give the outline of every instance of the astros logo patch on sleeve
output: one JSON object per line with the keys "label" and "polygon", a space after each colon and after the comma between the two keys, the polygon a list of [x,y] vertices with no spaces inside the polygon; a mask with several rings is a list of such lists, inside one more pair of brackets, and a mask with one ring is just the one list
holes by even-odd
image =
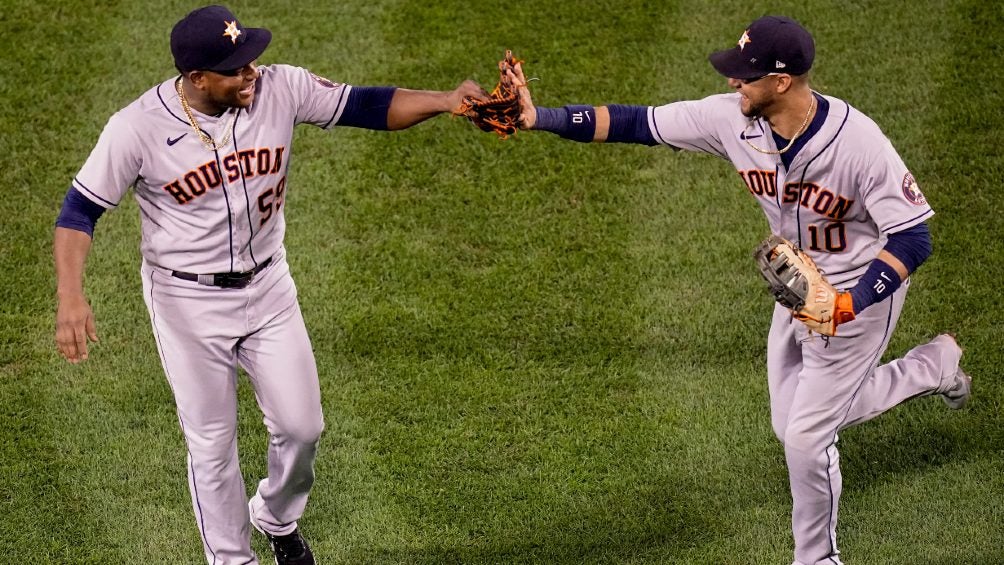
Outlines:
{"label": "astros logo patch on sleeve", "polygon": [[323,77],[321,77],[311,72],[310,75],[315,81],[324,86],[328,88],[335,88],[340,85],[331,81]]}
{"label": "astros logo patch on sleeve", "polygon": [[913,204],[918,206],[927,204],[926,198],[920,190],[919,186],[910,172],[907,172],[904,178],[902,186],[903,193],[907,200]]}

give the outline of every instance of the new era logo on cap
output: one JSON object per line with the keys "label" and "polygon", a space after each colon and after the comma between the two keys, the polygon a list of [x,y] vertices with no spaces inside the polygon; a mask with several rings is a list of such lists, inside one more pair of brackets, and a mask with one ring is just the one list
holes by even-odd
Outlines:
{"label": "new era logo on cap", "polygon": [[745,29],[738,42],[736,47],[710,54],[709,60],[717,71],[726,77],[738,79],[752,79],[783,69],[787,74],[800,75],[810,70],[814,57],[814,43],[810,33],[792,19],[781,16],[765,16],[754,21]]}

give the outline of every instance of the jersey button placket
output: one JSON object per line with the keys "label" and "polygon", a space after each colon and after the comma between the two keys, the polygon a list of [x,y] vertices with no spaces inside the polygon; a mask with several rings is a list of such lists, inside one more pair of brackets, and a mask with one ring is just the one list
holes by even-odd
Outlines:
{"label": "jersey button placket", "polygon": [[[242,220],[245,216],[243,209],[246,205],[241,189],[248,172],[244,170],[243,163],[238,158],[238,165],[241,170],[241,176],[227,187],[232,205],[230,209],[231,223],[234,231],[232,239],[232,253],[235,258],[235,271],[246,271],[254,266],[239,253],[244,244],[242,238],[248,237],[248,227]],[[234,140],[233,151],[237,153],[236,139]]]}

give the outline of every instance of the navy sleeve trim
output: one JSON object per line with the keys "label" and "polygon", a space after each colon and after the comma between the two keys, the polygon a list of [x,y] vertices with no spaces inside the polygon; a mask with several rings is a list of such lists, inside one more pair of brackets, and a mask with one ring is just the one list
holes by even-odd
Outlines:
{"label": "navy sleeve trim", "polygon": [[397,87],[353,87],[349,94],[342,114],[336,125],[376,130],[388,130],[388,120],[389,108]]}
{"label": "navy sleeve trim", "polygon": [[102,197],[91,190],[82,183],[78,178],[74,178],[71,187],[86,193],[90,195],[94,199],[98,200],[107,205],[108,208],[114,207],[118,206],[116,204]]}
{"label": "navy sleeve trim", "polygon": [[90,200],[75,188],[71,186],[67,192],[59,215],[56,221],[56,226],[83,232],[93,237],[93,231],[97,221],[106,209]]}
{"label": "navy sleeve trim", "polygon": [[327,129],[339,116],[340,109],[344,111],[344,102],[347,94],[356,89],[345,84],[339,96],[339,99],[336,105],[336,109],[332,116],[322,127],[322,129]]}
{"label": "navy sleeve trim", "polygon": [[[901,226],[911,224],[915,222],[920,219],[925,219],[934,213],[932,208],[928,208],[922,213],[914,217],[907,220],[891,226],[884,231],[888,234],[895,233],[894,231]],[[906,231],[910,228],[906,228],[908,229],[902,231]]]}
{"label": "navy sleeve trim", "polygon": [[617,143],[633,143],[654,146],[660,144],[654,137],[648,124],[647,111],[647,106],[607,105],[610,121],[606,142]]}
{"label": "navy sleeve trim", "polygon": [[655,134],[658,138],[658,140],[661,144],[670,145],[668,142],[659,130],[658,123],[655,116],[655,107],[649,107],[647,110],[647,115],[652,124],[652,128],[649,129],[654,128]]}

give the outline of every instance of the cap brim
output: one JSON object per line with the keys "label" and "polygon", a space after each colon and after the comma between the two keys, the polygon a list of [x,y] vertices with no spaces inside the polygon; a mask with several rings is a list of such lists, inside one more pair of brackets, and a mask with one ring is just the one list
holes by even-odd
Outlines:
{"label": "cap brim", "polygon": [[741,79],[750,79],[759,77],[765,74],[762,70],[752,67],[742,54],[741,50],[737,47],[734,48],[715,52],[709,55],[708,59],[717,72],[728,78]]}
{"label": "cap brim", "polygon": [[219,63],[206,70],[217,71],[229,71],[235,69],[240,69],[261,56],[271,41],[271,33],[268,29],[262,28],[244,28],[242,32],[246,34],[246,39],[241,43],[234,53]]}

